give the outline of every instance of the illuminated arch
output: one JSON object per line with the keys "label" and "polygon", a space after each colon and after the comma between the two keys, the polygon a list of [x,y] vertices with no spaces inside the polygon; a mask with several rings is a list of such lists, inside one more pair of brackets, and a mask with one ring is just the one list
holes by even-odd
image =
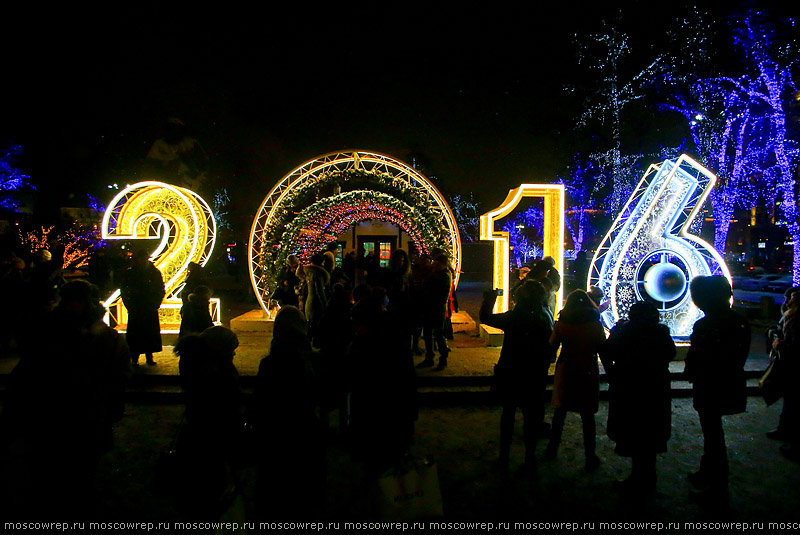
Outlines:
{"label": "illuminated arch", "polygon": [[252,284],[262,309],[268,310],[263,298],[268,295],[273,266],[272,262],[275,251],[285,236],[273,236],[274,227],[295,196],[309,184],[322,184],[336,181],[350,173],[363,173],[372,177],[387,191],[396,190],[400,187],[426,207],[425,212],[438,227],[444,230],[446,249],[450,255],[456,274],[455,284],[457,285],[461,266],[461,245],[455,218],[444,198],[434,185],[413,168],[400,161],[378,153],[361,151],[328,153],[303,164],[288,174],[273,187],[260,206],[251,229],[249,244],[249,267]]}
{"label": "illuminated arch", "polygon": [[[510,190],[506,198],[501,205],[489,212],[480,216],[480,239],[494,241],[493,287],[504,291],[501,299],[496,301],[494,310],[497,314],[508,310],[510,284],[509,279],[510,266],[509,255],[509,232],[495,230],[495,222],[511,213],[519,203],[523,197],[544,198],[543,255],[555,258],[555,268],[563,272],[564,212],[565,193],[563,184],[522,184],[517,188]],[[556,302],[560,304],[563,291],[563,276],[562,283],[558,290]]]}
{"label": "illuminated arch", "polygon": [[406,232],[422,254],[429,254],[428,246],[433,240],[430,234],[430,222],[426,222],[427,216],[408,204],[383,193],[371,191],[357,190],[318,201],[298,214],[284,232],[279,248],[288,252],[301,251],[300,258],[308,258],[312,253],[321,249],[333,240],[353,224],[369,219],[376,219],[389,222],[396,225]]}

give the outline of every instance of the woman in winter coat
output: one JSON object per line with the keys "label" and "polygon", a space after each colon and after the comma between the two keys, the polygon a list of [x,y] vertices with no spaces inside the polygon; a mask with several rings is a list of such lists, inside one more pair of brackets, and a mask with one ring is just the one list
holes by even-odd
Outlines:
{"label": "woman in winter coat", "polygon": [[535,469],[535,452],[537,433],[542,425],[544,417],[544,403],[543,398],[549,366],[554,354],[549,343],[553,328],[552,318],[546,308],[547,293],[540,282],[529,280],[519,286],[515,295],[516,303],[512,311],[493,315],[491,311],[497,296],[496,292],[486,292],[480,312],[481,323],[502,329],[505,336],[499,360],[495,368],[495,387],[502,400],[503,410],[501,417],[499,467],[504,470],[508,468],[516,409],[521,408],[524,418],[525,470],[532,473]]}
{"label": "woman in winter coat", "polygon": [[393,312],[384,310],[382,306],[384,295],[378,288],[362,297],[351,309],[355,335],[350,350],[348,375],[351,379],[351,444],[354,457],[366,461],[368,473],[375,475],[402,460],[413,439],[415,423],[418,416],[416,378],[411,353]]}
{"label": "woman in winter coat", "polygon": [[748,322],[730,307],[732,292],[730,284],[726,278],[721,276],[701,276],[692,280],[690,287],[692,300],[706,315],[695,323],[690,339],[691,344],[685,363],[685,373],[693,385],[693,405],[698,414],[704,439],[704,451],[698,471],[689,475],[690,484],[702,492],[692,497],[697,501],[723,505],[728,499],[728,483],[729,467],[723,427],[722,416],[745,412],[747,399],[744,365],[750,349],[750,328]]}
{"label": "woman in winter coat", "polygon": [[[112,425],[122,418],[124,410],[124,386],[130,375],[130,356],[124,338],[101,321],[104,313],[98,287],[77,279],[62,286],[60,303],[55,310],[42,317],[43,323],[32,322],[30,336],[19,337],[21,359],[11,374],[0,421],[0,436],[9,439],[16,433],[21,434],[31,487],[25,501],[31,510],[16,511],[17,515],[27,514],[46,519],[84,519],[96,513],[92,508],[99,501],[95,496],[94,471],[101,456],[113,447]],[[46,335],[40,330],[42,325],[47,325]]]}
{"label": "woman in winter coat", "polygon": [[[783,400],[783,405],[778,426],[775,430],[766,433],[767,437],[774,440],[788,441],[793,443],[797,442],[798,434],[800,430],[796,390],[786,386],[796,383],[797,371],[797,357],[800,347],[800,317],[798,313],[800,309],[800,287],[795,286],[786,290],[784,294],[784,303],[781,308],[782,315],[778,323],[766,330],[767,353],[777,351],[778,360],[775,364],[772,372],[778,380]],[[791,452],[797,453],[797,448],[789,444],[781,447],[782,452],[792,457]]]}
{"label": "woman in winter coat", "polygon": [[324,256],[320,254],[312,255],[311,264],[304,266],[305,278],[307,286],[307,296],[304,303],[304,312],[309,325],[308,337],[316,344],[316,331],[326,307],[328,298],[327,289],[330,279],[330,275],[326,269],[322,266]]}
{"label": "woman in winter coat", "polygon": [[232,483],[232,470],[242,443],[241,391],[238,373],[232,361],[239,343],[236,334],[221,325],[204,330],[202,334],[190,334],[180,339],[173,350],[179,357],[179,372],[186,405],[185,423],[178,437],[177,449],[186,464],[184,487],[177,504],[180,509],[195,518],[218,518],[223,506],[220,499],[225,491]]}
{"label": "woman in winter coat", "polygon": [[126,340],[130,348],[133,365],[138,367],[138,358],[140,354],[145,353],[147,365],[155,365],[153,354],[162,350],[159,317],[159,308],[165,294],[165,289],[161,272],[149,261],[147,253],[141,250],[135,249],[133,253],[131,267],[124,272],[120,288],[122,300],[128,312],[128,319]]}
{"label": "woman in winter coat", "polygon": [[209,305],[211,295],[211,291],[207,286],[201,285],[195,288],[187,297],[180,311],[181,319],[179,334],[179,339],[191,333],[200,334],[206,329],[212,327],[214,324],[210,314]]}
{"label": "woman in winter coat", "polygon": [[671,433],[671,405],[669,363],[676,355],[676,349],[667,327],[659,322],[659,312],[653,304],[648,302],[637,302],[630,308],[628,321],[620,321],[611,331],[608,339],[601,347],[600,356],[609,380],[609,410],[607,433],[610,439],[616,443],[615,453],[632,458],[632,471],[630,476],[617,484],[618,490],[635,495],[642,496],[654,493],[656,482],[656,454],[666,451],[666,445]]}
{"label": "woman in winter coat", "polygon": [[324,501],[325,461],[324,439],[316,409],[318,397],[317,384],[311,361],[312,348],[307,336],[307,325],[303,312],[292,306],[284,306],[276,315],[269,355],[262,359],[259,367],[253,404],[250,408],[250,420],[255,431],[258,455],[257,463],[256,500],[259,516],[266,519],[300,519],[321,512]]}
{"label": "woman in winter coat", "polygon": [[581,416],[583,428],[584,447],[586,458],[585,471],[591,471],[599,466],[600,460],[595,453],[596,429],[594,414],[598,411],[599,395],[599,384],[598,351],[606,336],[596,306],[585,291],[575,290],[569,296],[555,326],[550,342],[554,351],[561,349],[556,365],[552,403],[555,408],[553,419],[551,439],[546,452],[547,458],[555,458],[559,446],[567,411],[578,412]]}

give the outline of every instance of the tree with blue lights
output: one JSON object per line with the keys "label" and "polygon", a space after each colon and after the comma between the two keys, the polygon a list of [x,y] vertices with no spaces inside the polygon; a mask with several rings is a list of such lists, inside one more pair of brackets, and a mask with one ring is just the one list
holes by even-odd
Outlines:
{"label": "tree with blue lights", "polygon": [[718,181],[710,196],[715,222],[715,233],[714,246],[720,253],[724,253],[727,236],[734,211],[736,207],[750,207],[754,201],[753,189],[748,179],[756,167],[754,140],[745,136],[751,125],[751,113],[746,100],[740,91],[720,78],[708,78],[691,83],[688,97],[675,95],[676,104],[665,104],[666,108],[679,112],[686,118],[699,162],[717,175]]}
{"label": "tree with blue lights", "polygon": [[569,166],[565,175],[557,177],[557,182],[565,186],[566,196],[566,226],[571,235],[575,252],[582,250],[584,241],[591,229],[591,214],[600,209],[606,200],[605,186],[607,181],[598,164],[590,159],[586,159],[576,155],[571,166]]}
{"label": "tree with blue lights", "polygon": [[27,180],[31,178],[15,166],[18,159],[22,154],[22,147],[18,145],[11,145],[0,153],[0,209],[16,211],[22,203],[13,193],[26,189],[35,189],[35,187]]}
{"label": "tree with blue lights", "polygon": [[510,254],[512,267],[518,268],[532,260],[540,258],[543,252],[542,246],[543,238],[544,215],[542,207],[534,205],[521,212],[517,213],[514,217],[508,217],[501,229],[509,233]]}
{"label": "tree with blue lights", "polygon": [[652,78],[664,69],[666,54],[658,54],[647,61],[645,66],[633,70],[623,69],[623,64],[631,52],[628,35],[620,31],[618,20],[613,23],[603,22],[602,32],[588,35],[582,40],[579,61],[597,74],[596,88],[585,110],[578,119],[579,126],[585,127],[590,120],[599,120],[602,124],[610,126],[612,146],[608,150],[595,152],[591,157],[609,169],[609,174],[612,178],[612,192],[610,196],[608,208],[612,214],[616,214],[629,196],[638,177],[631,170],[628,159],[622,152],[621,119],[623,109],[646,95],[646,88]]}
{"label": "tree with blue lights", "polygon": [[479,206],[472,193],[465,195],[456,194],[449,197],[448,203],[454,216],[463,241],[470,242],[479,240],[479,219],[480,215]]}
{"label": "tree with blue lights", "polygon": [[[793,246],[793,284],[800,285],[800,223],[795,189],[797,185],[793,171],[797,163],[797,153],[795,145],[787,136],[788,103],[797,90],[792,73],[800,47],[795,39],[779,42],[776,24],[768,20],[763,13],[749,13],[739,20],[734,36],[735,43],[751,65],[749,72],[737,78],[726,79],[731,85],[744,93],[750,102],[751,115],[756,118],[751,135],[761,140],[760,163],[767,200],[780,204],[780,212],[792,238]],[[794,28],[794,21],[785,21],[789,27]]]}
{"label": "tree with blue lights", "polygon": [[[746,71],[738,76],[717,73],[692,79],[688,76],[671,78],[668,83],[686,88],[683,92],[673,92],[674,102],[664,106],[680,113],[686,118],[700,161],[719,176],[718,186],[711,195],[715,221],[715,247],[722,253],[734,210],[737,206],[747,208],[761,204],[769,208],[779,205],[781,217],[792,236],[794,284],[800,283],[800,226],[793,169],[798,160],[796,143],[787,136],[786,121],[790,99],[797,90],[792,74],[798,48],[796,40],[779,36],[776,31],[781,22],[793,29],[794,21],[775,21],[761,13],[750,12],[733,20],[733,42],[745,61]],[[701,50],[694,55],[698,58],[695,66],[709,57]]]}

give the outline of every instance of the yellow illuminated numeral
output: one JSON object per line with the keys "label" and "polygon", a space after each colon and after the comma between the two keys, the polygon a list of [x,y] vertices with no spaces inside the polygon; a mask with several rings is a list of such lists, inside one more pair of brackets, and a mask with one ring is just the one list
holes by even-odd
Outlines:
{"label": "yellow illuminated numeral", "polygon": [[[160,271],[165,282],[166,294],[159,311],[162,333],[177,333],[179,329],[181,300],[177,297],[185,282],[187,268],[190,262],[206,265],[214,246],[216,229],[214,217],[207,203],[197,194],[187,189],[159,182],[149,181],[128,186],[112,200],[104,216],[102,227],[102,239],[127,240],[150,240],[153,244],[153,251],[150,258]],[[126,325],[127,314],[118,289],[103,303],[107,310],[107,323],[112,317],[117,325]],[[214,298],[211,305],[212,318],[216,323],[220,323],[220,301]]]}
{"label": "yellow illuminated numeral", "polygon": [[588,283],[601,287],[607,300],[607,307],[602,314],[603,323],[610,329],[620,318],[626,318],[632,303],[643,300],[653,302],[660,311],[661,321],[670,327],[672,336],[678,341],[687,341],[694,322],[703,315],[692,302],[689,292],[689,283],[694,277],[719,274],[731,278],[724,261],[712,246],[689,232],[690,226],[700,211],[716,180],[714,175],[688,156],[683,155],[676,160],[667,160],[659,165],[651,165],[625,205],[598,249],[592,262]]}
{"label": "yellow illuminated numeral", "polygon": [[[495,222],[512,212],[523,197],[535,197],[544,199],[544,226],[543,255],[552,257],[556,260],[555,268],[563,272],[564,210],[564,186],[559,184],[523,184],[511,191],[500,206],[480,217],[480,239],[494,241],[493,287],[503,290],[502,298],[495,303],[494,313],[507,312],[509,299],[509,277],[510,273],[509,256],[509,232],[495,230]],[[557,308],[560,308],[563,286],[563,282],[557,293]]]}

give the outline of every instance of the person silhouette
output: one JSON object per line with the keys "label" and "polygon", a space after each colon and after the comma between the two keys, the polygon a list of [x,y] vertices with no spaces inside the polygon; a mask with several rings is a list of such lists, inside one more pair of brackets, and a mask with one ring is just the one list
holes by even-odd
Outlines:
{"label": "person silhouette", "polygon": [[596,427],[594,415],[598,410],[599,396],[599,370],[597,362],[600,345],[605,341],[605,335],[596,305],[584,290],[575,290],[569,296],[555,326],[550,341],[554,351],[561,347],[561,351],[556,364],[552,404],[555,408],[552,425],[551,437],[546,452],[546,458],[555,458],[559,446],[567,412],[578,412],[582,419],[586,471],[592,471],[600,465],[600,458],[595,454],[596,442]]}
{"label": "person silhouette", "polygon": [[162,350],[160,331],[159,315],[158,311],[165,294],[165,289],[161,273],[150,260],[147,252],[140,249],[134,249],[131,258],[131,266],[124,272],[120,288],[122,301],[128,312],[128,318],[126,338],[131,352],[133,365],[138,367],[138,359],[140,354],[145,353],[147,365],[155,365],[153,354]]}
{"label": "person silhouette", "polygon": [[12,372],[2,420],[9,427],[0,430],[4,437],[18,432],[23,440],[28,479],[31,483],[30,512],[40,518],[87,518],[96,504],[94,493],[94,471],[101,456],[113,447],[112,425],[123,417],[124,409],[124,386],[130,375],[130,356],[124,339],[113,329],[102,322],[103,312],[98,287],[81,280],[65,283],[61,289],[59,306],[40,319],[47,319],[48,331],[46,337],[38,330],[38,336],[22,339],[20,362]]}
{"label": "person silhouette", "polygon": [[701,276],[691,280],[690,289],[692,300],[706,315],[695,323],[690,339],[691,344],[685,363],[685,372],[693,387],[693,405],[698,414],[704,441],[704,450],[698,471],[689,475],[690,482],[699,492],[691,496],[692,500],[710,505],[725,505],[728,500],[728,484],[729,468],[722,416],[745,412],[747,399],[744,366],[750,348],[750,326],[743,317],[731,309],[730,302],[732,292],[730,284],[726,278],[721,276]]}
{"label": "person silhouette", "polygon": [[536,470],[535,451],[538,431],[542,426],[544,418],[544,394],[549,365],[554,354],[549,342],[553,329],[552,318],[546,308],[546,291],[540,282],[529,280],[519,286],[516,293],[516,303],[511,311],[500,314],[490,313],[498,294],[494,291],[486,292],[480,311],[481,323],[502,329],[504,333],[504,339],[499,360],[495,368],[495,387],[502,401],[503,410],[501,415],[499,467],[504,470],[508,468],[516,409],[522,409],[524,420],[525,462],[523,470],[531,474]]}
{"label": "person silhouette", "polygon": [[273,335],[268,356],[263,358],[259,366],[254,397],[249,410],[249,419],[255,431],[257,448],[256,494],[255,498],[257,513],[263,519],[299,519],[321,512],[324,504],[325,474],[325,452],[324,437],[318,415],[319,388],[311,360],[312,348],[308,335],[308,324],[302,311],[292,305],[280,308],[275,318]]}
{"label": "person silhouette", "polygon": [[632,471],[630,477],[615,484],[618,490],[632,497],[645,497],[652,494],[656,487],[656,454],[666,451],[666,445],[671,433],[671,404],[669,362],[676,356],[676,349],[667,326],[659,323],[659,311],[651,302],[637,302],[631,306],[627,320],[622,320],[615,325],[606,341],[600,348],[600,357],[609,381],[609,410],[607,433],[610,439],[616,443],[615,453],[632,458]]}
{"label": "person silhouette", "polygon": [[222,513],[224,505],[221,499],[226,489],[236,484],[235,468],[242,444],[241,390],[238,373],[233,361],[239,342],[234,332],[222,326],[213,326],[198,334],[192,333],[180,338],[174,349],[175,354],[179,356],[179,369],[181,385],[185,398],[185,424],[178,435],[177,450],[185,464],[183,490],[179,495],[176,504],[180,510],[193,518],[216,519]]}

